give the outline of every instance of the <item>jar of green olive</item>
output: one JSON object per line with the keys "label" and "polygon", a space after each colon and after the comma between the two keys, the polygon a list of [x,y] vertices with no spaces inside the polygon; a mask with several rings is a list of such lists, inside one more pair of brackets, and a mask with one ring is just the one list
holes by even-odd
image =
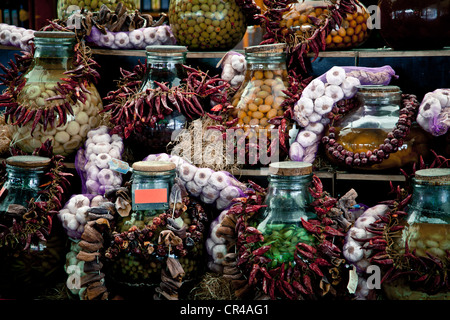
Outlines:
{"label": "jar of green olive", "polygon": [[246,31],[246,26],[245,17],[240,8],[234,0],[171,0],[170,2],[168,15],[171,28],[178,44],[188,46],[188,50],[228,50],[234,48],[242,39]]}
{"label": "jar of green olive", "polygon": [[270,250],[264,255],[271,259],[271,267],[276,267],[280,265],[284,262],[293,262],[296,245],[300,242],[312,245],[314,242],[314,237],[303,228],[301,220],[307,220],[314,217],[314,213],[308,210],[308,206],[313,201],[308,189],[312,180],[312,164],[294,161],[285,161],[269,164],[269,183],[267,196],[265,200],[266,207],[257,221],[257,229],[262,232],[264,239],[263,246],[267,244],[271,245]]}

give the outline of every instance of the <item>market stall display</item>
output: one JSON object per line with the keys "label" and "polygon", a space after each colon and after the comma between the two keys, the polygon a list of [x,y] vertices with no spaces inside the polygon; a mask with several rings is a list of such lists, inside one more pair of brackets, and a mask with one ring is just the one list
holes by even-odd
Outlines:
{"label": "market stall display", "polygon": [[[25,50],[1,66],[3,91],[0,95],[3,153],[5,160],[0,169],[0,298],[46,298],[51,291],[61,299],[90,300],[136,299],[157,300],[201,299],[266,300],[340,300],[449,299],[448,181],[450,158],[431,149],[435,145],[447,150],[449,93],[446,82],[417,96],[403,80],[403,65],[389,59],[399,54],[394,50],[366,51],[362,49],[343,52],[364,45],[372,27],[368,10],[357,0],[306,1],[265,1],[262,13],[252,0],[220,1],[172,1],[168,15],[149,14],[125,7],[127,3],[80,2],[64,9],[66,15],[33,32],[0,23],[0,43]],[[260,24],[264,32],[261,44],[235,49],[246,27]],[[119,74],[112,89],[103,87],[99,77],[104,67]],[[103,54],[125,58],[131,69],[121,64],[100,64],[92,58],[92,52],[102,60]],[[364,189],[373,179],[392,188],[384,196],[382,188]],[[42,63],[58,57],[60,73],[53,80],[53,64]],[[445,59],[446,50],[416,53]],[[315,65],[325,60],[326,70],[315,76]],[[215,71],[203,60],[219,58]],[[339,65],[350,57],[355,58],[354,66]],[[357,203],[361,188],[370,194]],[[384,64],[367,57],[388,57]],[[374,286],[370,271],[379,270]],[[343,193],[342,181],[349,191]]]}

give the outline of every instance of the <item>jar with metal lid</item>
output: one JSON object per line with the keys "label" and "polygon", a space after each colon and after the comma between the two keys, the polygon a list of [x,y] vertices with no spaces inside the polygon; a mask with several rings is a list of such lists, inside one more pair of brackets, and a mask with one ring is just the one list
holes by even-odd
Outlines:
{"label": "jar with metal lid", "polygon": [[[379,85],[363,85],[358,87],[356,95],[356,107],[334,123],[326,130],[326,136],[335,141],[335,145],[327,145],[324,152],[332,162],[344,167],[361,170],[385,170],[403,167],[418,161],[421,155],[425,158],[429,154],[428,145],[428,134],[419,126],[415,122],[410,124],[410,128],[405,126],[406,137],[392,140],[393,131],[399,121],[402,102],[402,93],[399,87],[389,85],[385,86]],[[346,155],[351,155],[352,161],[347,161]]]}
{"label": "jar with metal lid", "polygon": [[[180,85],[181,81],[187,76],[183,66],[186,60],[187,48],[183,46],[158,45],[160,46],[146,46],[147,68],[147,72],[140,91],[144,91],[150,88],[157,88],[155,82],[164,83],[170,88]],[[140,160],[149,155],[149,149],[153,154],[162,153],[168,153],[167,147],[171,141],[173,133],[184,128],[186,124],[186,117],[175,109],[169,114],[165,115],[163,119],[158,119],[154,126],[142,124],[136,124],[135,133],[128,138],[128,143],[132,151],[135,160]]]}
{"label": "jar with metal lid", "polygon": [[[85,95],[86,100],[77,102],[61,94],[59,84],[64,84],[69,76],[66,72],[74,69],[74,48],[76,41],[74,32],[43,31],[39,31],[34,33],[34,41],[36,49],[31,66],[23,76],[25,83],[23,88],[18,95],[17,101],[22,111],[30,116],[15,114],[9,117],[12,131],[12,140],[14,145],[30,155],[37,148],[41,147],[45,141],[50,140],[52,144],[54,154],[66,156],[73,155],[83,144],[90,129],[97,127],[100,121],[100,112],[103,107],[101,98],[95,86],[89,82],[83,83],[88,92],[79,93]],[[82,90],[79,86],[75,88]]]}
{"label": "jar with metal lid", "polygon": [[[63,265],[63,260],[66,241],[63,230],[58,221],[54,222],[49,234],[38,238],[33,232],[40,232],[38,227],[24,215],[28,210],[28,203],[32,198],[39,202],[42,180],[51,161],[48,157],[26,156],[13,156],[6,159],[6,166],[7,178],[1,190],[0,201],[0,224],[7,228],[23,228],[20,235],[23,239],[16,239],[16,245],[12,239],[8,240],[8,236],[15,236],[15,234],[3,233],[0,244],[0,254],[3,258],[0,267],[0,298],[31,298],[35,297],[62,279],[63,274],[58,271]],[[26,244],[28,236],[31,241]],[[27,224],[27,228],[22,227]]]}
{"label": "jar with metal lid", "polygon": [[[401,242],[404,246],[406,240],[411,253],[414,249],[417,256],[427,256],[427,252],[438,258],[449,267],[447,257],[450,250],[450,168],[435,168],[433,169],[424,169],[416,171],[413,180],[413,188],[411,201],[405,210],[408,214]],[[431,299],[448,300],[450,297],[450,292],[440,292],[433,295],[427,294],[416,287],[411,289],[410,284],[402,282],[393,284],[385,283],[384,290],[390,299],[410,299],[414,300]]]}
{"label": "jar with metal lid", "polygon": [[245,133],[248,133],[247,138],[249,141],[253,138],[269,141],[271,136],[271,130],[275,127],[268,122],[275,117],[283,115],[285,110],[281,105],[287,96],[282,92],[288,88],[288,74],[286,64],[286,44],[276,44],[274,45],[268,45],[254,46],[245,48],[246,68],[245,77],[243,82],[239,89],[230,101],[233,107],[230,112],[228,120],[238,119],[236,126],[241,129],[235,133],[238,138]]}
{"label": "jar with metal lid", "polygon": [[267,195],[264,204],[267,206],[258,218],[256,224],[258,230],[264,235],[264,241],[262,245],[266,243],[271,244],[270,250],[265,255],[271,259],[271,267],[275,267],[285,262],[290,262],[294,261],[294,254],[297,243],[302,242],[311,245],[315,242],[314,237],[303,228],[301,220],[308,220],[316,215],[308,209],[312,199],[308,189],[312,180],[312,164],[294,161],[283,162],[271,163],[269,166],[269,183]]}

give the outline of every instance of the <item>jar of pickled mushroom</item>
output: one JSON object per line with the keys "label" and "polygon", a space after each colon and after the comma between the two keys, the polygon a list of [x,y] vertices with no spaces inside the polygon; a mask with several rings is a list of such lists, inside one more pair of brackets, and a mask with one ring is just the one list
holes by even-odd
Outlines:
{"label": "jar of pickled mushroom", "polygon": [[[0,239],[0,255],[2,259],[0,266],[0,298],[35,298],[57,282],[62,280],[62,274],[57,271],[62,267],[66,240],[62,227],[58,221],[54,221],[50,234],[43,239],[31,234],[40,229],[33,222],[17,234],[12,233],[8,234],[4,232]],[[16,222],[18,229],[26,225],[25,220],[32,221],[26,217],[23,210],[28,209],[28,203],[32,198],[39,202],[39,192],[43,177],[47,171],[51,160],[46,157],[20,155],[22,156],[13,156],[6,159],[6,168],[7,178],[0,192],[0,224],[10,229]],[[30,235],[30,242],[26,245],[26,239]],[[22,211],[17,208],[23,206]]]}
{"label": "jar of pickled mushroom", "polygon": [[398,134],[402,100],[402,94],[400,88],[396,86],[360,85],[356,94],[357,106],[339,120],[329,126],[325,134],[326,138],[329,143],[325,144],[325,152],[331,162],[348,169],[367,170],[384,170],[400,168],[419,161],[421,155],[426,158],[429,153],[427,144],[429,140],[428,135],[423,129],[414,122],[401,125],[402,131],[405,135],[402,139]]}
{"label": "jar of pickled mushroom", "polygon": [[120,1],[126,9],[132,11],[140,9],[140,0],[123,0],[119,1],[115,0],[58,0],[57,5],[57,14],[59,19],[64,19],[69,17],[72,13],[82,9],[86,11],[93,12],[98,12],[103,4],[107,6],[110,10],[114,11],[119,3]]}
{"label": "jar of pickled mushroom", "polygon": [[[446,168],[434,168],[432,169],[424,169],[416,171],[413,180],[413,190],[410,204],[406,208],[407,216],[405,229],[403,231],[402,242],[408,241],[409,251],[415,250],[416,256],[427,256],[427,252],[440,259],[448,267],[448,253],[450,250],[450,169]],[[420,300],[431,299],[446,300],[450,299],[450,292],[441,292],[431,295],[421,291],[417,286],[413,288],[408,284],[404,282],[397,282],[393,284],[388,283],[384,285],[384,290],[390,299],[403,299]]]}
{"label": "jar of pickled mushroom", "polygon": [[257,229],[263,233],[264,240],[262,245],[271,244],[270,250],[265,253],[266,257],[271,258],[271,268],[279,266],[284,262],[293,262],[296,245],[300,242],[310,245],[314,244],[314,237],[305,230],[302,225],[301,219],[307,220],[314,217],[314,213],[309,211],[308,208],[312,200],[309,190],[310,184],[312,180],[312,165],[309,163],[294,161],[271,163],[269,166],[269,183],[267,195],[265,201],[266,208],[258,219],[257,224]]}
{"label": "jar of pickled mushroom", "polygon": [[[147,73],[143,82],[141,89],[143,91],[149,88],[157,88],[155,81],[161,83],[165,83],[169,88],[180,85],[181,81],[187,76],[183,66],[185,63],[187,50],[186,46],[157,45],[159,46],[146,46],[147,68]],[[173,110],[171,114],[165,115],[163,119],[158,120],[154,126],[145,125],[143,124],[137,125],[135,131],[127,140],[135,160],[140,160],[149,155],[149,149],[153,154],[164,153],[168,153],[167,148],[175,131],[183,129],[186,124],[186,120],[185,116],[176,110]]]}
{"label": "jar of pickled mushroom", "polygon": [[[289,10],[284,13],[280,25],[282,34],[287,34],[291,31],[300,36],[308,38],[313,35],[316,26],[319,26],[326,19],[331,17],[334,4],[329,1],[313,1],[309,0],[295,2],[289,5]],[[358,5],[356,10],[352,13],[347,13],[342,22],[340,27],[336,26],[336,29],[331,30],[325,39],[327,50],[338,50],[355,48],[363,44],[369,38],[371,25],[370,15],[364,5],[358,1],[355,1]]]}
{"label": "jar of pickled mushroom", "polygon": [[85,86],[89,93],[85,93],[86,98],[85,102],[79,101],[75,103],[67,98],[51,99],[60,95],[58,83],[64,83],[68,75],[64,73],[74,69],[73,58],[74,54],[75,34],[71,32],[39,31],[34,34],[35,51],[32,65],[24,76],[26,82],[17,99],[19,104],[23,109],[34,113],[33,119],[23,120],[19,117],[10,117],[9,122],[15,124],[11,126],[13,144],[25,152],[31,154],[36,148],[40,148],[45,141],[51,140],[54,154],[66,156],[73,155],[83,144],[90,129],[98,126],[100,121],[100,112],[103,108],[102,100],[95,86],[91,83],[86,83]]}
{"label": "jar of pickled mushroom", "polygon": [[170,2],[168,14],[170,26],[178,44],[187,46],[191,51],[200,50],[229,50],[235,47],[242,39],[246,31],[246,24],[245,17],[240,8],[234,0],[172,0]]}
{"label": "jar of pickled mushroom", "polygon": [[255,137],[260,140],[259,143],[265,139],[270,141],[271,131],[275,126],[268,122],[275,117],[284,115],[285,110],[282,104],[286,97],[283,91],[288,89],[288,75],[286,64],[285,44],[276,44],[270,45],[253,46],[245,48],[246,68],[244,80],[239,89],[233,97],[231,101],[233,108],[230,113],[229,120],[238,119],[236,126],[242,129],[236,133],[238,137],[244,133],[248,133],[247,138],[250,140]]}

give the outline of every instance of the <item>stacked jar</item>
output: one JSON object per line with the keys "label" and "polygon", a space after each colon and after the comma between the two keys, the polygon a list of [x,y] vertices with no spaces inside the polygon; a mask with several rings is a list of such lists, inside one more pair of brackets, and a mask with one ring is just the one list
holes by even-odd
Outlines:
{"label": "stacked jar", "polygon": [[[22,232],[18,239],[3,240],[15,235],[3,233],[0,248],[2,259],[0,266],[0,298],[35,298],[54,285],[59,281],[63,280],[64,275],[60,272],[64,264],[64,251],[66,247],[66,238],[59,221],[54,221],[50,233],[44,239],[33,236],[35,226],[32,219],[26,217],[28,210],[28,203],[32,198],[39,202],[42,180],[47,171],[51,160],[47,157],[25,156],[13,156],[6,159],[7,180],[3,186],[0,197],[0,224],[8,228],[14,228],[15,223],[19,229],[22,223],[28,226]],[[22,240],[20,237],[29,237],[29,243],[25,244],[28,238]]]}
{"label": "stacked jar", "polygon": [[315,241],[314,237],[303,228],[301,220],[307,220],[313,218],[315,214],[307,209],[312,201],[309,191],[310,184],[312,180],[312,164],[294,161],[283,162],[271,163],[269,166],[269,183],[267,195],[264,204],[268,205],[258,218],[256,222],[257,228],[263,234],[264,238],[262,245],[271,244],[270,250],[266,252],[266,256],[271,259],[270,267],[274,268],[280,265],[284,262],[293,262],[296,245],[300,242],[312,245]]}
{"label": "stacked jar", "polygon": [[355,108],[331,125],[327,130],[325,136],[325,153],[332,162],[349,168],[361,170],[385,170],[403,167],[418,161],[420,156],[426,157],[429,153],[427,144],[429,135],[415,123],[411,123],[410,127],[404,126],[406,137],[398,138],[392,134],[399,124],[402,95],[399,87],[395,86],[364,85],[359,87],[356,96],[357,104]]}
{"label": "stacked jar", "polygon": [[284,91],[288,89],[288,74],[286,66],[286,44],[276,44],[274,45],[268,45],[254,46],[245,48],[246,67],[245,78],[239,89],[233,97],[231,103],[234,108],[231,111],[228,120],[238,119],[236,126],[242,130],[235,132],[238,138],[245,133],[249,141],[253,138],[269,141],[271,137],[271,129],[274,129],[274,125],[270,124],[270,120],[284,115],[285,110],[282,104],[286,97]]}
{"label": "stacked jar", "polygon": [[[86,83],[85,87],[90,92],[85,94],[86,98],[85,102],[79,101],[74,104],[66,99],[62,99],[58,89],[58,83],[63,83],[68,76],[65,72],[73,69],[73,60],[75,40],[75,34],[71,32],[42,31],[35,33],[34,41],[36,49],[31,67],[24,76],[26,82],[18,97],[18,104],[35,113],[34,117],[42,118],[29,120],[24,124],[18,123],[12,126],[12,140],[18,148],[27,153],[32,153],[36,148],[40,148],[45,141],[51,140],[54,154],[66,156],[74,154],[83,144],[90,129],[98,127],[100,120],[100,112],[103,107],[102,100],[95,86],[91,83]],[[18,120],[17,118],[10,121]]]}
{"label": "stacked jar", "polygon": [[[406,207],[407,217],[405,226],[400,243],[396,249],[401,253],[405,253],[405,242],[408,243],[409,251],[418,256],[424,257],[428,257],[427,253],[439,259],[443,265],[443,270],[448,270],[448,254],[450,251],[450,169],[446,168],[436,168],[432,169],[424,169],[416,171],[413,180],[413,190],[410,204]],[[399,281],[388,282],[383,285],[383,289],[389,299],[412,300],[446,300],[450,299],[450,292],[441,290],[433,294],[428,294],[420,289],[424,289],[412,282],[408,283],[404,278]],[[431,273],[434,270],[427,270]]]}
{"label": "stacked jar", "polygon": [[[184,66],[186,59],[187,48],[182,46],[158,45],[160,46],[146,46],[147,68],[147,72],[140,91],[144,91],[147,89],[157,88],[155,81],[167,84],[165,85],[170,88],[180,85],[181,81],[186,77]],[[146,125],[138,125],[134,134],[131,135],[127,142],[133,152],[134,160],[140,160],[148,156],[150,151],[154,154],[168,152],[167,148],[172,138],[173,133],[184,128],[186,124],[186,117],[176,110],[173,110],[171,114],[164,116],[164,119],[159,119],[153,127]]]}
{"label": "stacked jar", "polygon": [[[300,36],[304,36],[308,37],[312,35],[313,29],[317,24],[322,22],[330,17],[333,9],[330,5],[330,1],[312,1],[310,0],[293,3],[289,5],[289,10],[284,14],[280,23],[281,33],[284,35],[288,34],[290,30]],[[369,37],[370,33],[371,23],[367,9],[359,1],[355,1],[358,3],[357,9],[352,13],[347,13],[341,23],[341,26],[338,26],[329,33],[325,39],[327,50],[338,50],[355,48],[363,44]]]}

